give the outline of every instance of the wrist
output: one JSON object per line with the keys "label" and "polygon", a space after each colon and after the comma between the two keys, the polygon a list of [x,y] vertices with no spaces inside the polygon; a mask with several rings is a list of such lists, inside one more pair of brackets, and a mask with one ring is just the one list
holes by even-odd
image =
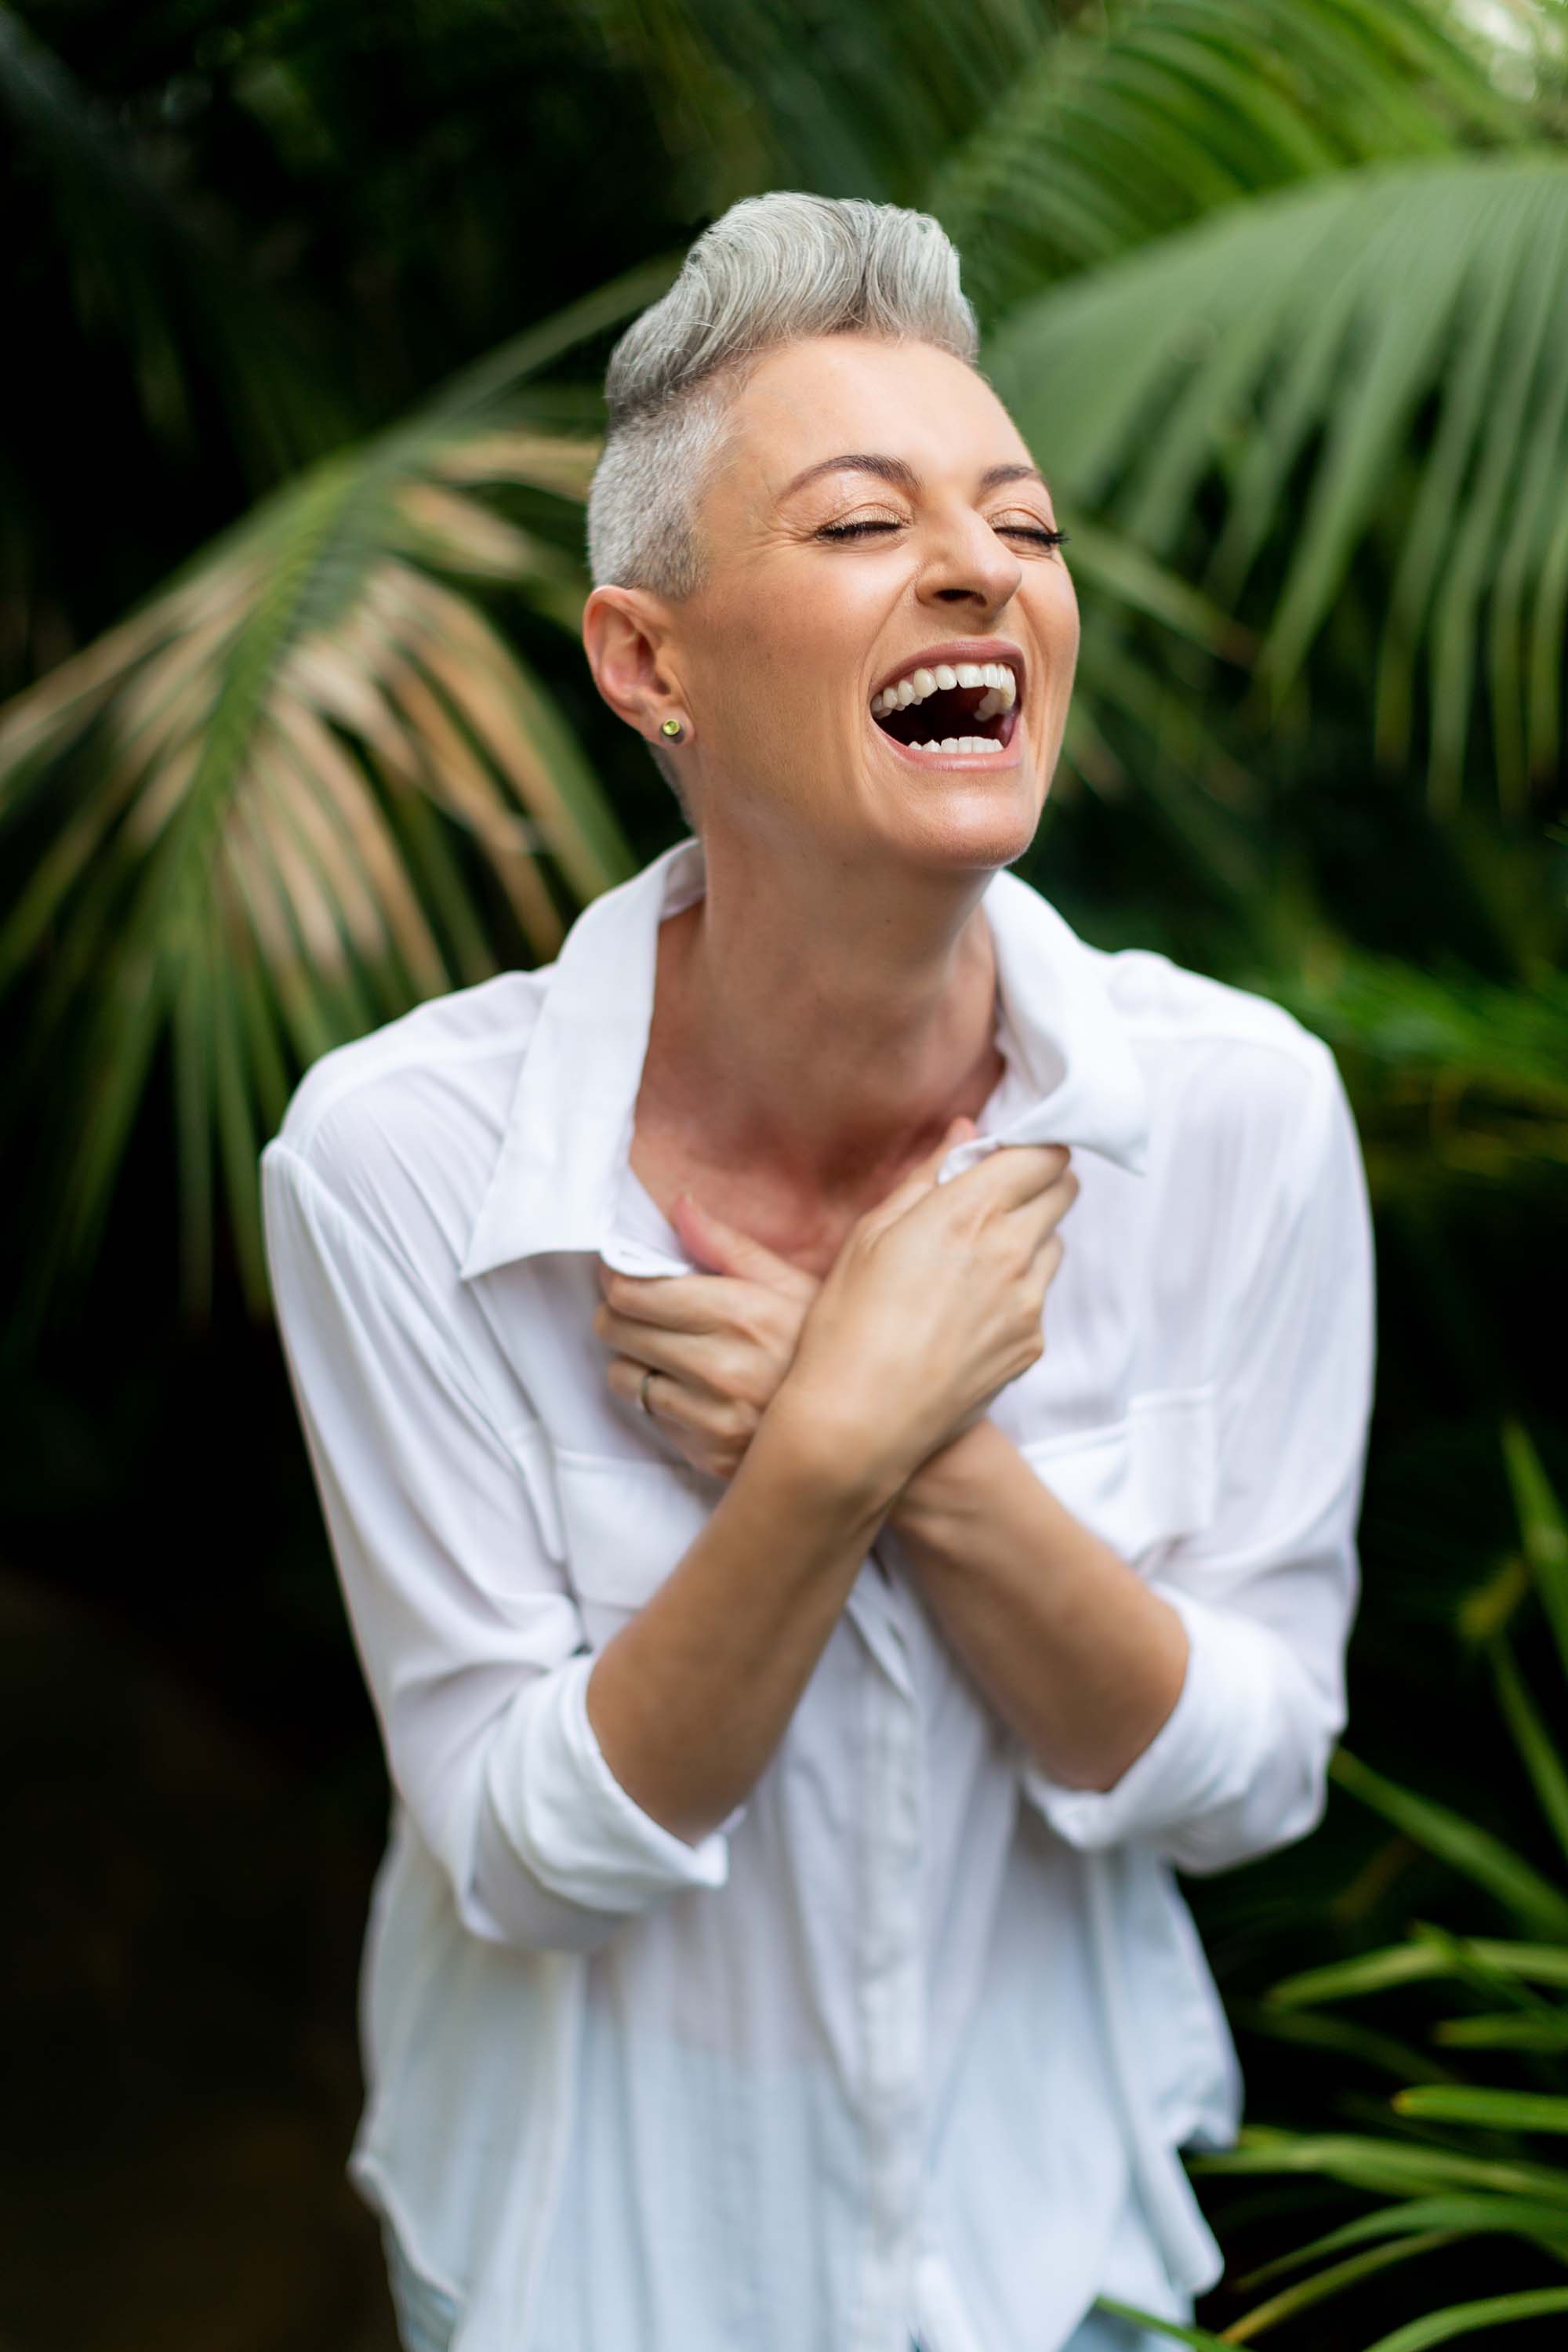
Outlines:
{"label": "wrist", "polygon": [[913,1471],[893,1499],[888,1514],[889,1525],[901,1535],[934,1544],[953,1531],[994,1487],[1001,1454],[1013,1450],[1005,1434],[987,1418],[983,1418],[931,1454]]}
{"label": "wrist", "polygon": [[797,1475],[826,1497],[849,1510],[879,1519],[910,1475],[909,1460],[895,1458],[880,1437],[873,1438],[841,1403],[796,1373],[784,1380],[765,1412],[758,1435],[768,1430],[773,1443],[785,1453]]}

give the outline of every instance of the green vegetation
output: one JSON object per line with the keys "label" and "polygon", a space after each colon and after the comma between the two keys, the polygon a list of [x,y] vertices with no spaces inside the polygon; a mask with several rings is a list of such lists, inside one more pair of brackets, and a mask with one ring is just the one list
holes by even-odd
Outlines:
{"label": "green vegetation", "polygon": [[[1389,2352],[1507,2326],[1519,2352],[1562,2331],[1568,1791],[1559,1665],[1568,1666],[1562,1374],[1567,1143],[1568,7],[1552,0],[443,0],[419,11],[263,0],[35,0],[0,11],[0,110],[7,120],[13,427],[0,454],[0,1012],[4,1113],[19,1173],[1,1469],[16,1584],[127,1628],[294,1778],[286,1830],[327,1801],[373,1863],[383,1797],[265,1314],[254,1161],[299,1072],[321,1051],[437,992],[551,955],[577,907],[673,836],[674,803],[588,689],[578,647],[582,511],[607,344],[732,197],[786,184],[928,205],[960,242],[995,380],[1051,480],[1084,615],[1081,661],[1064,758],[1026,872],[1097,942],[1146,945],[1281,1000],[1334,1045],[1358,1111],[1379,1234],[1379,1376],[1348,1735],[1325,1827],[1300,1849],[1190,1890],[1241,2036],[1253,2117],[1242,2148],[1197,2168],[1231,2260],[1196,2339]],[[205,1530],[236,1485],[255,1503],[216,1575]],[[342,2343],[353,2330],[302,2301],[279,2340]],[[122,1530],[153,1520],[161,1570],[131,1582]],[[308,1694],[285,1734],[278,1683]]]}

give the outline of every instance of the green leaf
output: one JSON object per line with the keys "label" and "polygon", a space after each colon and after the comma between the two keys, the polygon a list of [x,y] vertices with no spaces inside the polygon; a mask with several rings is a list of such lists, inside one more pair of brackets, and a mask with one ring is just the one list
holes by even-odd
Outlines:
{"label": "green leaf", "polygon": [[1426,2348],[1489,2327],[1568,2311],[1568,2288],[1552,2288],[1525,2292],[1454,2305],[1411,2323],[1378,2339],[1366,2352],[1428,2352]]}
{"label": "green leaf", "polygon": [[[1271,1989],[1265,2000],[1283,2007],[1304,2006],[1379,1991],[1405,1983],[1441,1978],[1456,1973],[1456,1959],[1448,1949],[1424,1938],[1295,1974]],[[1456,1947],[1464,1960],[1503,1977],[1568,1987],[1568,1948],[1552,1945],[1518,1943],[1491,1939],[1463,1939]]]}
{"label": "green leaf", "polygon": [[1457,2084],[1415,2084],[1395,2093],[1393,2103],[1397,2112],[1411,2118],[1451,2122],[1531,2133],[1568,2134],[1568,2097]]}
{"label": "green leaf", "polygon": [[62,1271],[82,1272],[95,1249],[132,1126],[167,1037],[179,1139],[182,1292],[193,1315],[210,1301],[216,1139],[242,1282],[253,1304],[263,1297],[258,1190],[242,1160],[272,1127],[293,1078],[321,1053],[495,965],[489,909],[473,871],[414,811],[439,809],[505,892],[528,954],[553,955],[565,925],[542,856],[578,904],[628,876],[635,863],[599,786],[544,687],[458,580],[582,582],[574,565],[485,507],[477,485],[510,480],[578,506],[592,466],[593,446],[526,422],[519,409],[526,373],[651,290],[645,271],[524,336],[479,382],[466,378],[416,417],[314,467],[195,561],[130,624],[67,664],[0,714],[0,811],[54,829],[0,932],[0,986],[38,968],[36,1034],[67,1174],[32,1256],[21,1324],[34,1328]]}
{"label": "green leaf", "polygon": [[[1180,570],[1190,549],[1212,551],[1200,587],[1232,610],[1266,548],[1281,545],[1287,559],[1258,659],[1258,678],[1278,715],[1360,557],[1380,568],[1368,585],[1385,615],[1377,662],[1377,747],[1385,764],[1409,758],[1415,683],[1425,667],[1428,694],[1428,788],[1436,806],[1451,804],[1474,691],[1478,645],[1493,628],[1482,576],[1454,562],[1479,499],[1510,551],[1508,599],[1491,672],[1493,739],[1502,792],[1516,804],[1527,776],[1549,778],[1560,760],[1560,712],[1547,659],[1562,641],[1568,588],[1568,520],[1540,486],[1568,477],[1568,306],[1549,299],[1553,270],[1568,252],[1568,156],[1545,148],[1346,169],[1226,208],[1019,303],[998,324],[987,347],[987,368],[1063,498]],[[1542,671],[1526,699],[1505,649],[1527,641]]]}
{"label": "green leaf", "polygon": [[1096,2298],[1093,2307],[1171,2340],[1194,2348],[1194,2352],[1227,2352],[1224,2340],[1201,2328],[1173,2321],[1102,2294]]}
{"label": "green leaf", "polygon": [[1454,2231],[1433,2231],[1369,2249],[1301,2281],[1247,2312],[1226,2328],[1226,2342],[1232,2344],[1247,2342],[1298,2312],[1344,2291],[1368,2276],[1453,2242]]}
{"label": "green leaf", "polygon": [[1080,13],[997,89],[971,135],[939,166],[925,198],[964,254],[966,288],[988,319],[1063,274],[1147,245],[1193,219],[1287,184],[1393,156],[1451,151],[1463,127],[1508,140],[1518,136],[1517,120],[1450,25],[1430,9],[1393,4],[1367,12],[1324,0],[1254,0],[1244,9],[1191,0],[1142,0],[1142,5]]}
{"label": "green leaf", "polygon": [[1233,2023],[1273,2039],[1307,2046],[1329,2049],[1354,2058],[1406,2081],[1452,2081],[1453,2074],[1423,2052],[1396,2038],[1336,2015],[1324,2015],[1312,2009],[1232,1999],[1227,2005]]}
{"label": "green leaf", "polygon": [[1548,2053],[1568,2050],[1568,2010],[1555,2014],[1522,2014],[1516,2012],[1463,2017],[1442,2021],[1433,2029],[1433,2039],[1445,2046],[1458,2048],[1506,2048]]}
{"label": "green leaf", "polygon": [[1332,1779],[1419,1843],[1490,1893],[1531,1931],[1568,1941],[1568,1898],[1500,1840],[1447,1807],[1405,1790],[1370,1769],[1342,1748],[1330,1764]]}
{"label": "green leaf", "polygon": [[1568,2170],[1524,2161],[1475,2157],[1412,2141],[1351,2135],[1300,2135],[1256,2127],[1243,2132],[1233,2149],[1190,2158],[1194,2172],[1245,2176],[1307,2174],[1338,2179],[1349,2186],[1395,2196],[1416,2195],[1444,2188],[1511,2194],[1568,2209]]}
{"label": "green leaf", "polygon": [[1548,1480],[1539,1456],[1523,1425],[1511,1417],[1504,1424],[1502,1437],[1505,1462],[1513,1493],[1526,1560],[1553,1630],[1564,1675],[1568,1677],[1568,1519]]}
{"label": "green leaf", "polygon": [[1289,2270],[1373,2240],[1432,2231],[1468,2236],[1503,2234],[1521,2236],[1556,2252],[1568,2252],[1568,2209],[1514,2196],[1438,2195],[1415,2198],[1363,2215],[1232,2282],[1237,2289],[1249,2289]]}
{"label": "green leaf", "polygon": [[1554,1747],[1510,1650],[1506,1636],[1500,1633],[1490,1644],[1490,1654],[1499,1701],[1544,1813],[1564,1854],[1568,1858],[1568,1770]]}

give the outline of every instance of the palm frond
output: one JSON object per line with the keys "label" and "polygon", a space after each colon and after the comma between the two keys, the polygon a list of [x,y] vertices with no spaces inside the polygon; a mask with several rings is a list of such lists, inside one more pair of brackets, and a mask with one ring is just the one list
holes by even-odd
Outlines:
{"label": "palm frond", "polygon": [[1253,974],[1253,979],[1333,1045],[1357,1058],[1356,1097],[1373,1187],[1383,1197],[1424,1191],[1450,1175],[1502,1180],[1529,1166],[1568,1164],[1568,1081],[1561,1041],[1568,1031],[1568,974],[1545,967],[1509,987],[1481,979],[1454,961],[1442,970],[1424,970],[1401,958],[1373,954],[1339,938],[1317,937],[1308,943],[1295,970]]}
{"label": "palm frond", "polygon": [[1095,266],[1260,192],[1376,161],[1450,152],[1465,137],[1508,142],[1521,136],[1518,109],[1503,100],[1450,11],[1415,0],[1390,0],[1371,10],[1339,0],[1122,0],[1122,5],[1087,12],[1047,43],[936,173],[926,198],[965,256],[965,287],[988,320],[1050,281]]}
{"label": "palm frond", "polygon": [[920,202],[934,160],[990,113],[996,100],[1055,34],[1058,11],[1045,0],[973,0],[957,11],[945,0],[841,0],[837,6],[812,11],[808,32],[798,11],[764,0],[595,0],[592,13],[615,57],[655,82],[673,163],[689,187],[691,211],[714,211],[762,187],[784,185],[908,203]]}
{"label": "palm frond", "polygon": [[[1372,1772],[1341,1752],[1333,1768],[1341,1783],[1466,1879],[1485,1888],[1541,1939],[1530,1944],[1460,1937],[1427,1922],[1413,1925],[1410,1943],[1300,1973],[1272,1989],[1263,2006],[1281,2019],[1312,2017],[1320,2005],[1445,1979],[1486,2006],[1436,2021],[1432,2036],[1447,2051],[1512,2053],[1546,2088],[1445,2079],[1407,2080],[1394,2093],[1382,2135],[1247,2130],[1234,2147],[1194,2159],[1194,2169],[1235,2177],[1314,2175],[1384,2201],[1238,2282],[1247,2289],[1313,2267],[1226,2328],[1225,2341],[1248,2342],[1283,2318],[1352,2286],[1398,2244],[1414,2252],[1482,2236],[1511,2238],[1559,2263],[1568,2261],[1568,2167],[1536,2154],[1568,2134],[1568,2006],[1534,1990],[1568,1990],[1568,1895],[1499,1837]],[[1472,1622],[1494,1655],[1500,1701],[1547,1818],[1561,1840],[1568,1817],[1568,1778],[1547,1726],[1515,1664],[1502,1628],[1531,1594],[1528,1580],[1491,1578]],[[1433,2311],[1379,2340],[1382,2352],[1405,2352],[1505,2322],[1568,2308],[1568,2294],[1522,2285],[1515,2292]],[[1510,1423],[1503,1433],[1524,1541],[1547,1561],[1546,1590],[1565,1554],[1560,1507],[1522,1429]]]}
{"label": "palm frond", "polygon": [[184,1296],[198,1309],[210,1291],[215,1204],[221,1188],[251,1303],[266,1304],[254,1163],[295,1074],[321,1053],[427,996],[494,970],[484,887],[498,884],[528,952],[547,959],[562,938],[567,911],[632,871],[631,855],[573,737],[530,664],[485,611],[479,591],[499,585],[563,619],[579,610],[584,581],[574,554],[516,523],[490,499],[497,485],[521,485],[574,519],[595,449],[529,416],[524,376],[585,330],[647,298],[648,272],[521,341],[511,370],[448,388],[423,415],[360,448],[338,453],[279,492],[132,617],[0,713],[0,818],[27,849],[28,886],[0,923],[0,990],[30,978],[30,1055],[71,1129],[56,1227],[37,1263],[37,1300],[64,1267],[84,1265],[98,1237],[139,1108],[165,1051],[179,1150]]}
{"label": "palm frond", "polygon": [[1378,561],[1383,538],[1395,541],[1375,678],[1374,751],[1390,765],[1410,756],[1417,682],[1426,677],[1428,795],[1439,811],[1457,804],[1479,678],[1485,677],[1498,795],[1510,813],[1556,772],[1562,737],[1563,643],[1568,604],[1568,511],[1555,491],[1568,471],[1568,156],[1533,149],[1351,170],[1227,211],[1018,306],[989,345],[989,371],[1061,493],[1180,570],[1231,611],[1289,512],[1303,518],[1281,560],[1257,665],[1260,687],[1277,710],[1322,633],[1357,555]]}

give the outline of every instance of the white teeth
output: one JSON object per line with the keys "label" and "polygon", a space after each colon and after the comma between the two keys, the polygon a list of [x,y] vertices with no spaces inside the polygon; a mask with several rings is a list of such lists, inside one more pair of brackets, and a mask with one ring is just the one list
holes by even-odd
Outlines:
{"label": "white teeth", "polygon": [[928,740],[907,747],[915,751],[937,756],[958,755],[972,755],[985,756],[994,753],[1000,747],[990,738],[966,737]]}
{"label": "white teeth", "polygon": [[1009,665],[999,663],[981,664],[963,663],[920,667],[873,696],[870,706],[873,716],[881,717],[924,700],[936,692],[980,688],[984,692],[973,716],[983,721],[1013,709],[1017,698],[1017,681]]}

